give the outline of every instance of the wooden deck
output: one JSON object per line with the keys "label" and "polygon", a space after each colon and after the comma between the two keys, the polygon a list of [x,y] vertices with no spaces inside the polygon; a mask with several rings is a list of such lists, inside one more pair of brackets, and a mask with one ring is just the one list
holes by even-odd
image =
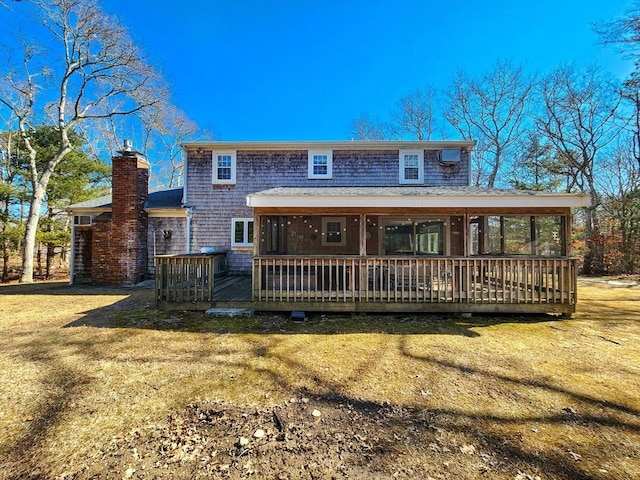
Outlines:
{"label": "wooden deck", "polygon": [[339,257],[259,257],[254,259],[254,275],[228,275],[212,278],[214,270],[209,262],[204,269],[199,262],[193,261],[200,268],[162,268],[166,272],[173,272],[170,279],[157,277],[157,305],[162,308],[173,309],[206,310],[211,307],[230,308],[234,307],[251,308],[257,311],[294,311],[389,312],[486,312],[554,313],[569,314],[575,312],[576,295],[575,259],[508,258],[471,258]]}
{"label": "wooden deck", "polygon": [[310,310],[380,312],[489,312],[571,313],[575,311],[576,295],[575,260],[566,258],[512,257],[346,257],[282,257],[254,257],[253,299],[261,305],[255,309],[274,310]]}
{"label": "wooden deck", "polygon": [[252,302],[252,282],[251,275],[228,275],[216,279],[214,283],[214,304],[217,305],[222,302]]}

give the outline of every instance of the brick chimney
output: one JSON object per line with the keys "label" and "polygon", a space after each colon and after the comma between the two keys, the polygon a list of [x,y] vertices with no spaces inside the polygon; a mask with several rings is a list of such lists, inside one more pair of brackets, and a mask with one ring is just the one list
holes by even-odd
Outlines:
{"label": "brick chimney", "polygon": [[106,285],[119,285],[134,284],[143,281],[147,272],[148,254],[147,242],[148,218],[145,208],[148,196],[149,165],[144,155],[131,150],[130,142],[125,141],[125,149],[118,152],[119,155],[112,158],[112,213],[98,216],[94,221],[92,260],[92,283]]}

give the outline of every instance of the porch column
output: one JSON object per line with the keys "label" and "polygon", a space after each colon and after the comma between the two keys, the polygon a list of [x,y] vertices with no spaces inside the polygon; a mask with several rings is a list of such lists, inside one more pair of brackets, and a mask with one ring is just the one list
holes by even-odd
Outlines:
{"label": "porch column", "polygon": [[360,239],[360,243],[359,254],[361,257],[365,257],[367,252],[366,245],[366,214],[361,214],[360,217],[359,233]]}
{"label": "porch column", "polygon": [[254,211],[253,220],[254,220],[253,237],[253,257],[260,256],[260,243],[261,221],[261,216]]}
{"label": "porch column", "polygon": [[465,209],[463,216],[463,233],[464,237],[463,240],[463,255],[465,258],[470,256],[470,241],[469,237],[470,227],[470,216],[468,213],[468,209]]}
{"label": "porch column", "polygon": [[[367,230],[366,225],[366,214],[360,214],[360,221],[359,230],[360,244],[359,253],[360,257],[366,257],[367,250],[366,247],[366,241],[367,243],[366,234]],[[358,269],[359,275],[358,283],[359,287],[359,297],[363,298],[366,294],[368,282],[367,275],[367,269],[366,265],[367,261],[360,261],[360,265]]]}

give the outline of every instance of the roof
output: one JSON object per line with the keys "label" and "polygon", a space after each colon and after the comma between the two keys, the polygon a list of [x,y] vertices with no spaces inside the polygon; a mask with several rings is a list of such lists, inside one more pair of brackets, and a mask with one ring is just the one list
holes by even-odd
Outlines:
{"label": "roof", "polygon": [[107,195],[96,198],[70,205],[66,208],[69,210],[86,209],[111,209],[111,202],[112,198],[111,195]]}
{"label": "roof", "polygon": [[[183,192],[182,188],[155,190],[150,192],[146,206],[147,210],[160,209],[175,209],[183,207],[182,202]],[[71,205],[67,209],[71,211],[91,210],[92,211],[106,211],[111,210],[112,204],[112,195],[104,196]]]}
{"label": "roof", "polygon": [[471,150],[475,145],[475,141],[468,140],[446,141],[369,141],[354,140],[350,141],[243,141],[219,141],[185,142],[181,144],[184,150],[206,149],[211,150],[385,150],[416,149],[433,150],[462,148]]}
{"label": "roof", "polygon": [[151,191],[149,194],[147,205],[147,209],[160,208],[177,208],[182,207],[183,188],[176,188],[177,189]]}
{"label": "roof", "polygon": [[579,207],[591,205],[589,197],[584,194],[555,193],[508,189],[488,188],[465,186],[439,186],[435,187],[415,186],[399,186],[395,187],[279,187],[247,195],[247,206],[254,207],[369,207],[375,208],[394,207],[420,207],[424,208],[439,207],[487,208],[498,207]]}

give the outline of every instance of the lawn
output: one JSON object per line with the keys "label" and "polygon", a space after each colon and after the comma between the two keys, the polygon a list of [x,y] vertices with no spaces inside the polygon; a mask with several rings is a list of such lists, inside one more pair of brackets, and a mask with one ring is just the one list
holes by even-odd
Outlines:
{"label": "lawn", "polygon": [[[345,316],[315,315],[305,322],[291,322],[286,316],[259,315],[254,319],[213,319],[197,313],[155,311],[151,289],[71,287],[63,283],[0,286],[0,478],[190,478],[212,476],[235,478],[404,478],[617,479],[640,478],[640,286],[580,280],[578,312],[570,319],[547,316],[510,315],[461,317],[442,315]],[[265,439],[252,434],[264,427]]]}

